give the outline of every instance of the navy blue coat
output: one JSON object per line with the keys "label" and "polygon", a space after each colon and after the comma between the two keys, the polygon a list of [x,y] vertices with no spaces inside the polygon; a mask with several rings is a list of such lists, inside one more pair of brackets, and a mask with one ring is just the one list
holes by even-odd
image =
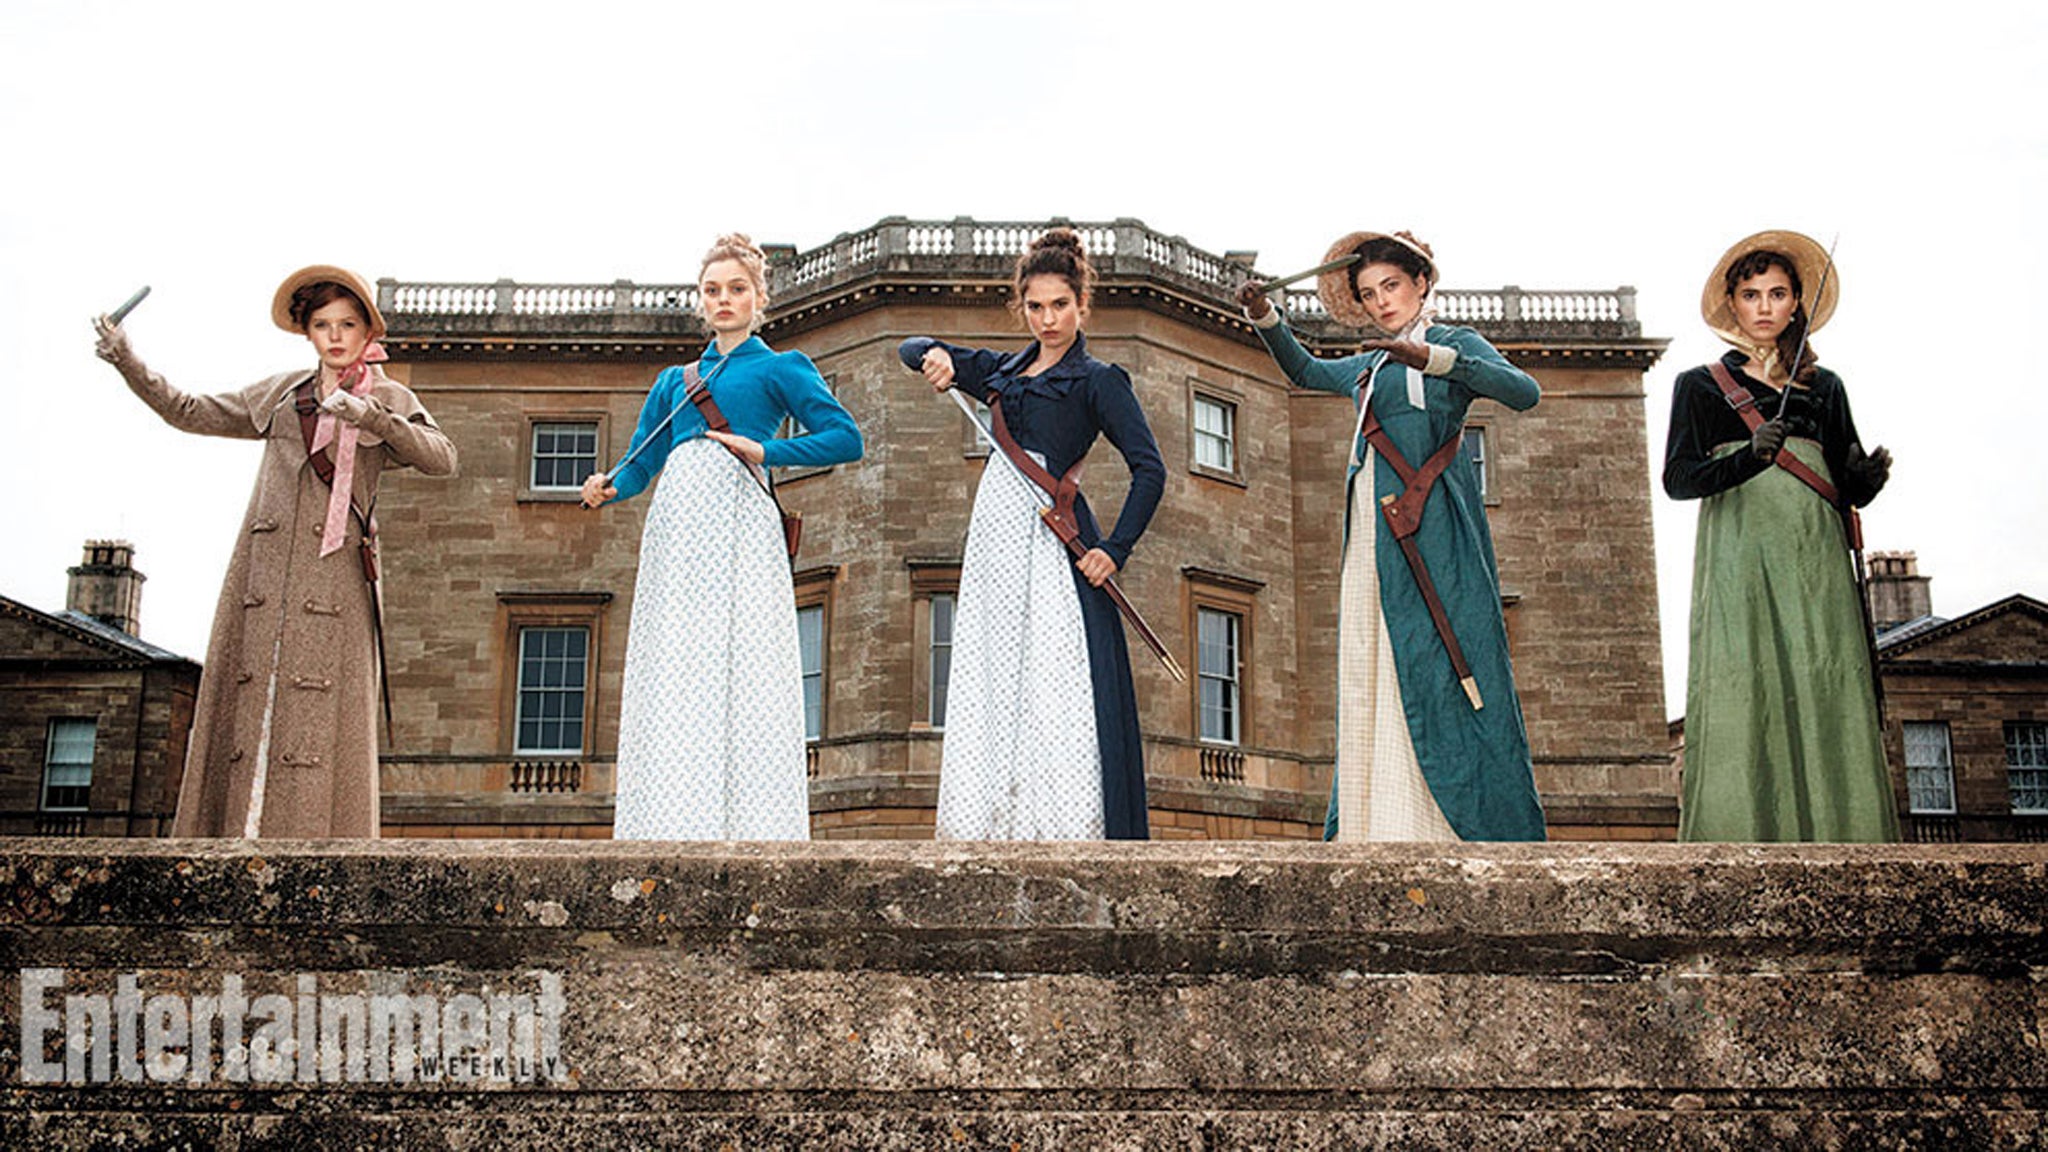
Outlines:
{"label": "navy blue coat", "polygon": [[[1021,375],[1038,357],[1037,342],[1009,355],[917,337],[904,341],[898,350],[904,365],[917,370],[930,347],[944,347],[953,358],[956,388],[984,402],[999,392],[1006,426],[1022,448],[1044,454],[1049,471],[1060,476],[1086,455],[1098,436],[1105,436],[1122,455],[1132,477],[1113,531],[1104,538],[1084,496],[1076,501],[1076,519],[1083,543],[1108,553],[1121,571],[1157,508],[1166,480],[1162,459],[1128,376],[1122,368],[1089,357],[1081,336],[1057,364],[1034,377]],[[1119,613],[1106,591],[1089,586],[1076,568],[1073,574],[1086,632],[1102,769],[1105,833],[1109,839],[1145,839],[1149,836],[1141,738],[1127,642]]]}

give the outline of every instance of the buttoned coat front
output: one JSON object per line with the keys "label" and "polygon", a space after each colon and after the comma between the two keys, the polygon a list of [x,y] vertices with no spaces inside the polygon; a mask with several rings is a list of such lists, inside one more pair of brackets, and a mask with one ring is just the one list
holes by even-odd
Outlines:
{"label": "buttoned coat front", "polygon": [[[379,685],[371,600],[359,553],[360,523],[350,515],[344,547],[326,556],[319,554],[330,490],[313,469],[294,406],[294,387],[311,376],[309,369],[279,374],[235,392],[201,396],[181,392],[139,364],[123,365],[124,380],[167,424],[197,434],[264,441],[261,464],[218,601],[196,706],[174,826],[176,836],[374,837],[379,831],[378,741]],[[372,509],[384,468],[409,466],[429,475],[452,475],[457,451],[408,387],[378,374],[367,396],[355,454],[353,501],[357,509]]]}

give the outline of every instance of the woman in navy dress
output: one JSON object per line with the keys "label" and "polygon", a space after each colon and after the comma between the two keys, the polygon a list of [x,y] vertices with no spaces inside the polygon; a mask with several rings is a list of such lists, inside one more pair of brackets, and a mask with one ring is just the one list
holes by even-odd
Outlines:
{"label": "woman in navy dress", "polygon": [[1102,435],[1121,453],[1132,479],[1113,531],[1104,536],[1083,498],[1074,505],[1084,555],[1075,561],[1036,513],[1049,499],[1006,463],[992,459],[982,474],[965,550],[955,631],[937,821],[939,839],[1145,839],[1148,835],[1142,749],[1128,647],[1119,613],[1102,584],[1126,565],[1164,490],[1165,468],[1126,371],[1089,357],[1081,326],[1087,317],[1093,274],[1078,234],[1058,227],[1037,238],[1017,263],[1013,304],[1036,339],[1016,354],[960,347],[921,336],[903,342],[899,356],[940,391],[955,387],[999,409],[1016,443],[1056,476],[1066,476]]}

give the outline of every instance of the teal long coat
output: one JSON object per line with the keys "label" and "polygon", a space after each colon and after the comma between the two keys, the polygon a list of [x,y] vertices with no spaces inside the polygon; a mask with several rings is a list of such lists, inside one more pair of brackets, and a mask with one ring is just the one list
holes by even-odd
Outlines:
{"label": "teal long coat", "polygon": [[[1484,699],[1483,709],[1471,709],[1405,560],[1384,519],[1378,515],[1375,554],[1385,623],[1391,642],[1411,739],[1424,778],[1450,826],[1465,840],[1545,840],[1544,818],[1534,783],[1524,719],[1515,686],[1502,611],[1495,555],[1476,469],[1453,465],[1430,493],[1416,540]],[[1484,396],[1519,412],[1534,407],[1541,393],[1535,379],[1512,365],[1477,332],[1460,326],[1432,325],[1425,339],[1458,352],[1447,376],[1424,376],[1424,409],[1410,406],[1404,368],[1376,351],[1327,361],[1309,356],[1284,323],[1258,330],[1277,364],[1296,386],[1357,398],[1360,374],[1371,372],[1370,402],[1391,440],[1414,468],[1462,430],[1473,401]],[[1374,455],[1374,492],[1383,495],[1402,491],[1400,477],[1386,460]],[[1347,474],[1346,526],[1357,468]],[[1335,835],[1334,797],[1325,833]]]}

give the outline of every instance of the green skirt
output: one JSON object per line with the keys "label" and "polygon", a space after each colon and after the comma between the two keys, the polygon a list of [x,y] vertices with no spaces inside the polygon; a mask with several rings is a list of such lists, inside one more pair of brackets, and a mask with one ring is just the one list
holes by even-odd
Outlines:
{"label": "green skirt", "polygon": [[[1811,489],[1779,467],[1702,501],[1698,521],[1690,629],[1690,657],[1679,839],[1684,841],[1766,841],[1887,842],[1900,836],[1873,688],[1865,628],[1840,515]],[[1817,444],[1801,439],[1785,446],[1825,478],[1828,473]],[[1724,446],[1715,455],[1748,450],[1743,444]]]}

